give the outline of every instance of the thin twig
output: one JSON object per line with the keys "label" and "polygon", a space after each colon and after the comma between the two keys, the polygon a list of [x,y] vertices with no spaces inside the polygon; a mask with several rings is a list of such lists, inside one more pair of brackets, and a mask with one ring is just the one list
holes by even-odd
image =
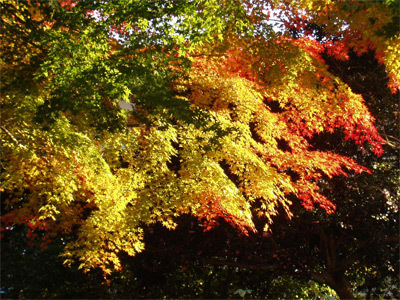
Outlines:
{"label": "thin twig", "polygon": [[26,148],[26,146],[22,144],[14,137],[12,133],[5,128],[5,127],[1,125],[2,126],[0,126],[3,131],[7,134],[16,145],[22,148]]}

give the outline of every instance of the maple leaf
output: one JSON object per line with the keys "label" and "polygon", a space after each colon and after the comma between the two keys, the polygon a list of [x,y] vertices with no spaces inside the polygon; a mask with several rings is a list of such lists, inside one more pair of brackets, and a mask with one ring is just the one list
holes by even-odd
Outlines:
{"label": "maple leaf", "polygon": [[[334,153],[313,150],[309,141],[318,134],[340,130],[360,147],[370,146],[377,155],[381,154],[383,141],[374,126],[374,121],[361,96],[356,94],[342,81],[331,73],[323,58],[326,54],[338,59],[347,59],[348,48],[360,53],[373,49],[388,71],[390,87],[395,91],[399,85],[399,34],[388,38],[375,32],[391,22],[392,10],[379,3],[360,3],[351,9],[342,1],[311,2],[306,0],[282,5],[278,14],[288,26],[282,34],[275,33],[265,22],[270,18],[261,5],[248,12],[252,3],[210,1],[163,3],[158,6],[138,1],[92,1],[88,8],[79,1],[60,1],[61,9],[55,9],[50,2],[10,1],[2,15],[2,77],[2,192],[5,196],[4,230],[10,230],[13,224],[28,224],[28,235],[33,241],[39,232],[50,239],[58,234],[75,236],[65,247],[66,264],[77,258],[85,271],[97,266],[107,274],[122,267],[118,255],[124,252],[133,255],[143,250],[143,227],[158,222],[172,230],[177,226],[175,217],[189,212],[207,223],[207,228],[213,228],[221,217],[244,233],[256,230],[252,216],[261,216],[269,224],[281,209],[290,217],[291,200],[295,195],[309,210],[317,204],[331,213],[336,206],[318,191],[321,178],[368,171],[350,158]],[[324,36],[319,41],[307,27],[317,24]],[[132,110],[124,110],[117,104],[122,100],[131,104]],[[376,13],[383,17],[374,22],[370,20]],[[334,16],[338,22],[327,22]]]}

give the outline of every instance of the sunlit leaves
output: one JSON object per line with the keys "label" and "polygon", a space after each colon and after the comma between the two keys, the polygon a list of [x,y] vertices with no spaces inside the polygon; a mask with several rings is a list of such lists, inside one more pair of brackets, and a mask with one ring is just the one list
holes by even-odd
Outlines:
{"label": "sunlit leaves", "polygon": [[[325,36],[319,39],[305,29],[301,34],[274,34],[269,26],[262,25],[270,18],[261,6],[251,9],[251,1],[244,6],[238,1],[124,1],[65,1],[49,4],[9,1],[1,26],[16,39],[6,38],[4,45],[3,71],[6,75],[2,97],[2,186],[7,210],[2,220],[5,225],[31,223],[29,236],[33,238],[38,230],[52,236],[59,234],[70,235],[64,254],[67,264],[77,257],[84,270],[99,266],[106,274],[121,267],[119,257],[121,253],[134,254],[144,249],[142,227],[157,222],[173,230],[176,226],[175,217],[189,212],[205,222],[205,230],[215,226],[221,217],[244,233],[255,230],[253,219],[256,215],[270,225],[273,216],[282,210],[290,217],[291,199],[299,198],[311,210],[316,203],[331,213],[335,205],[319,192],[319,183],[325,178],[366,170],[350,158],[312,149],[308,140],[319,134],[342,129],[347,137],[363,148],[369,143],[376,154],[380,154],[382,142],[363,99],[330,72],[324,61],[324,54],[346,60],[350,48],[359,53],[376,48],[377,58],[386,65],[393,89],[398,83],[398,41],[396,36],[386,39],[380,35],[367,33],[363,26],[375,31],[391,22],[389,9],[379,6],[329,1],[317,3],[306,1],[286,3],[278,8],[290,32],[301,31],[312,21],[323,29]],[[368,16],[382,14],[383,22],[366,22],[363,12]],[[120,100],[130,104],[131,110],[120,109]],[[297,22],[292,29],[289,20]],[[327,24],[329,17],[337,21]],[[344,36],[335,36],[338,29]]]}

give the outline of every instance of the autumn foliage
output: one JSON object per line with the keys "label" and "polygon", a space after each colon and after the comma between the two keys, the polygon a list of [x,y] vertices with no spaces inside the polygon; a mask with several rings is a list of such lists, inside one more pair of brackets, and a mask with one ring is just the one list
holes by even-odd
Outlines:
{"label": "autumn foliage", "polygon": [[[171,230],[176,227],[176,216],[192,213],[204,222],[205,230],[212,228],[223,218],[244,233],[255,231],[254,218],[263,219],[267,232],[275,214],[284,213],[291,217],[290,205],[294,199],[310,210],[317,204],[332,214],[336,205],[319,192],[319,183],[332,177],[369,171],[351,158],[333,152],[314,150],[309,140],[320,133],[342,130],[347,138],[381,156],[383,140],[374,126],[374,120],[361,97],[330,72],[323,59],[328,55],[346,61],[349,51],[360,53],[373,49],[380,63],[385,64],[393,93],[399,88],[399,34],[388,37],[376,32],[391,23],[392,12],[388,6],[373,2],[359,4],[356,15],[352,10],[357,1],[303,1],[279,6],[272,1],[258,1],[261,7],[250,1],[232,1],[225,7],[214,1],[199,1],[197,7],[185,2],[162,6],[133,1],[132,11],[126,1],[100,3],[87,1],[63,1],[49,5],[33,1],[7,1],[7,10],[2,15],[2,35],[15,31],[16,39],[5,38],[2,68],[9,77],[2,79],[2,200],[5,208],[2,215],[2,231],[12,230],[13,226],[26,224],[31,243],[45,244],[56,238],[68,237],[63,255],[67,265],[78,258],[84,270],[100,266],[106,274],[121,268],[119,253],[132,255],[143,250],[143,227],[158,221]],[[288,30],[297,30],[297,36],[260,28],[270,15],[263,16],[264,5],[279,11]],[[324,41],[314,35],[310,24],[322,29],[327,37]],[[119,109],[120,100],[132,103],[132,110]],[[25,47],[13,52],[27,36],[33,40]],[[27,90],[19,82],[32,79]],[[207,17],[210,12],[217,14],[215,20]],[[370,16],[382,15],[372,23]],[[230,23],[231,14],[239,20]],[[176,16],[175,25],[171,25],[172,16]]]}

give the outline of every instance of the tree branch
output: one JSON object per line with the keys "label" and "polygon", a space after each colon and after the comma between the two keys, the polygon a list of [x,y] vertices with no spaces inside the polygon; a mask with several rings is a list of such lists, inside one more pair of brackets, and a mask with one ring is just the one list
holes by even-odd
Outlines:
{"label": "tree branch", "polygon": [[321,284],[326,284],[332,286],[330,285],[334,282],[332,277],[328,272],[318,273],[310,270],[310,275],[312,279],[313,280]]}
{"label": "tree branch", "polygon": [[0,127],[11,139],[16,145],[22,148],[26,148],[26,146],[22,144],[14,137],[12,133],[5,128],[5,127],[1,125]]}
{"label": "tree branch", "polygon": [[266,270],[273,271],[277,269],[279,267],[276,265],[269,265],[261,264],[259,265],[251,264],[236,262],[221,260],[213,258],[205,259],[207,258],[201,258],[200,260],[207,264],[224,266],[235,267],[246,269],[257,270]]}
{"label": "tree branch", "polygon": [[393,136],[387,134],[384,128],[383,129],[383,133],[382,135],[384,136],[386,144],[395,149],[400,149],[400,139],[397,138]]}

